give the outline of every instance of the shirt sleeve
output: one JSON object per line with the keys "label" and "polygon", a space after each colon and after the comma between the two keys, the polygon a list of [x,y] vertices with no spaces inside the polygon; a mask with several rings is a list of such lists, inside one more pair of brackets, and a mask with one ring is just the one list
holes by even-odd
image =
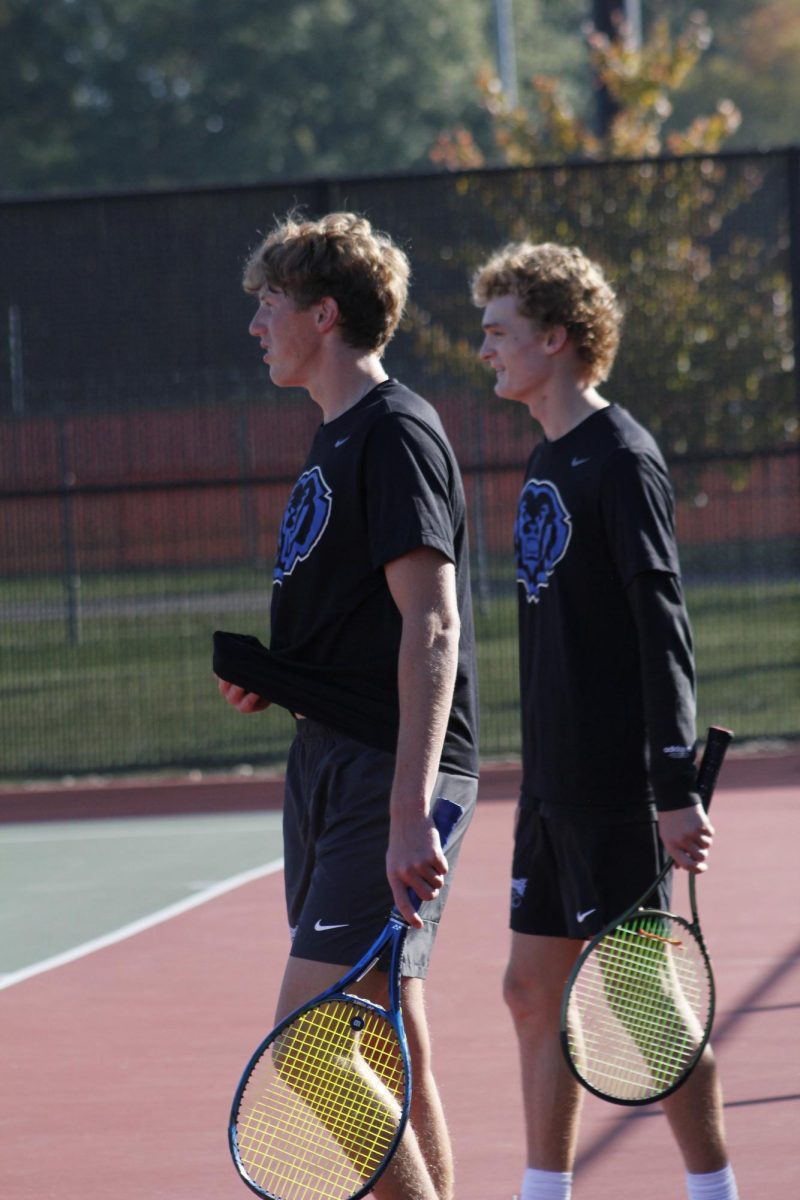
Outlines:
{"label": "shirt sleeve", "polygon": [[651,455],[622,449],[612,455],[606,468],[601,488],[601,501],[604,523],[612,554],[624,586],[628,585],[638,572],[657,571],[679,575],[679,565],[675,540],[674,495],[664,462]]}
{"label": "shirt sleeve", "polygon": [[626,590],[634,618],[640,655],[642,690],[649,758],[650,778],[658,811],[666,811],[701,803],[696,791],[695,750],[695,673],[691,630],[678,576],[660,571],[649,571],[634,575]]}
{"label": "shirt sleeve", "polygon": [[419,421],[396,413],[387,413],[374,427],[369,436],[364,472],[370,551],[373,567],[382,566],[423,546],[435,548],[455,563],[451,465],[444,447],[435,434]]}

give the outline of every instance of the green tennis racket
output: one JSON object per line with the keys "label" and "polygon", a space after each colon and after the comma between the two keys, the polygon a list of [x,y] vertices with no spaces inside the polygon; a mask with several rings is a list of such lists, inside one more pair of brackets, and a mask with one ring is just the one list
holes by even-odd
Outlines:
{"label": "green tennis racket", "polygon": [[[623,1105],[642,1105],[661,1100],[679,1087],[693,1070],[708,1040],[714,1019],[715,995],[713,973],[699,924],[694,873],[689,876],[691,922],[674,913],[641,906],[665,877],[673,862],[669,860],[647,891],[623,915],[605,927],[588,943],[576,962],[566,984],[561,1011],[561,1044],[569,1067],[582,1085],[600,1098]],[[719,727],[711,727],[697,777],[697,789],[707,810],[732,733]]]}

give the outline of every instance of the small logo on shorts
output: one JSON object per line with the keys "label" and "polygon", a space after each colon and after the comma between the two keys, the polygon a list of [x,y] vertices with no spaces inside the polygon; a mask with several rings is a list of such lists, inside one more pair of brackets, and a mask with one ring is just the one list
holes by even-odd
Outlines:
{"label": "small logo on shorts", "polygon": [[579,911],[576,914],[576,919],[578,923],[582,923],[585,919],[595,912],[596,912],[596,906],[587,910]]}
{"label": "small logo on shorts", "polygon": [[512,878],[511,885],[511,909],[520,907],[526,890],[528,881],[527,878]]}
{"label": "small logo on shorts", "polygon": [[314,930],[317,932],[322,932],[334,929],[344,928],[347,927],[348,923],[340,924],[323,924],[319,918],[315,923]]}

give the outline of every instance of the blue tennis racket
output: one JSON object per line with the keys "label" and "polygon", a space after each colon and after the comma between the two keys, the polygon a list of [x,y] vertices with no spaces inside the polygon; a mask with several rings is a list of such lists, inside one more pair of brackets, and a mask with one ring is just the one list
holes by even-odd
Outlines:
{"label": "blue tennis racket", "polygon": [[[396,1152],[408,1118],[412,1084],[410,1063],[401,1010],[401,958],[409,925],[394,908],[384,929],[363,956],[339,981],[284,1019],[259,1045],[246,1067],[234,1097],[229,1124],[229,1146],[237,1170],[249,1189],[268,1200],[356,1200],[370,1191]],[[389,1004],[387,1010],[346,990],[366,975],[389,946]],[[444,848],[463,810],[459,804],[439,797],[432,816]],[[421,906],[419,896],[408,890],[415,911]]]}

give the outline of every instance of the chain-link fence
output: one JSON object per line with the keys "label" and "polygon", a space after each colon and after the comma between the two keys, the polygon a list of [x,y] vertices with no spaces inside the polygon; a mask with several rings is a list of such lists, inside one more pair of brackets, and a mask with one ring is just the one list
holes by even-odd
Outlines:
{"label": "chain-link fence", "polygon": [[521,473],[536,432],[525,409],[493,398],[490,380],[476,362],[480,315],[469,303],[470,272],[497,244],[520,237],[575,242],[605,264],[626,305],[622,352],[605,392],[653,429],[670,461],[679,501],[679,533],[699,668],[699,726],[714,720],[734,727],[740,738],[788,738],[800,735],[800,454],[796,347],[800,341],[800,156],[790,152],[395,178],[171,194],[18,202],[0,205],[1,305],[9,323],[0,358],[0,721],[3,730],[0,775],[7,777],[282,761],[290,720],[278,712],[244,719],[221,704],[210,673],[210,640],[216,627],[267,637],[270,568],[282,506],[319,418],[307,396],[274,390],[247,331],[253,303],[238,288],[242,261],[272,220],[297,203],[313,214],[344,207],[363,212],[408,248],[415,274],[408,317],[387,354],[387,369],[436,403],[463,466],[469,501],[479,648],[483,756],[515,756],[519,744],[511,525]]}

